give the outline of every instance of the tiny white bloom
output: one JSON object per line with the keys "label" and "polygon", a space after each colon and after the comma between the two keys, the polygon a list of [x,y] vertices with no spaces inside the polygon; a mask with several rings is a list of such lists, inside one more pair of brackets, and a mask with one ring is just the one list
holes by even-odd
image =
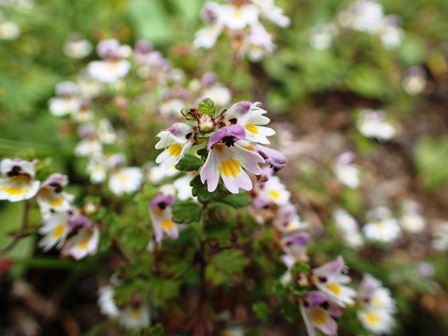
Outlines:
{"label": "tiny white bloom", "polygon": [[115,195],[119,196],[125,193],[133,193],[137,191],[140,187],[143,179],[142,169],[137,167],[131,167],[127,168],[123,168],[111,174],[109,180],[109,188]]}

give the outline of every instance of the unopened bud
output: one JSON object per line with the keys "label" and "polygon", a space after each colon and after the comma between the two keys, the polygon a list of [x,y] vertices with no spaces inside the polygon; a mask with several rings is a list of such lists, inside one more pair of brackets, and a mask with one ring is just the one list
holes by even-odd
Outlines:
{"label": "unopened bud", "polygon": [[202,115],[201,116],[199,122],[199,130],[203,133],[208,133],[213,131],[214,130],[214,126],[213,121],[210,116],[204,114]]}

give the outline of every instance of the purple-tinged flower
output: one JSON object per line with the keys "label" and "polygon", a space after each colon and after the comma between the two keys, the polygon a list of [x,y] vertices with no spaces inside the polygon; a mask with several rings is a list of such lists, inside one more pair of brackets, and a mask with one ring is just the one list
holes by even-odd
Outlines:
{"label": "purple-tinged flower", "polygon": [[45,236],[39,241],[38,245],[45,252],[49,250],[55,246],[58,248],[62,247],[68,234],[70,230],[68,223],[71,216],[67,211],[53,214],[50,213],[48,217],[44,219],[44,225],[39,230],[40,235],[41,234]]}
{"label": "purple-tinged flower", "polygon": [[284,251],[290,255],[292,255],[296,260],[301,261],[307,261],[308,259],[306,253],[306,249],[309,242],[310,238],[309,234],[304,232],[295,232],[284,236],[281,240],[281,245]]}
{"label": "purple-tinged flower", "polygon": [[79,89],[77,85],[73,82],[69,81],[64,81],[59,83],[58,83],[55,90],[57,97],[54,97],[49,100],[49,108],[52,114],[56,116],[64,116],[70,114],[77,114],[81,106],[82,101],[79,95]]}
{"label": "purple-tinged flower", "polygon": [[307,330],[309,336],[316,336],[315,328],[316,328],[326,335],[337,335],[337,323],[335,318],[339,317],[341,313],[338,308],[331,304],[326,294],[319,291],[311,291],[303,298],[300,304],[300,308]]}
{"label": "purple-tinged flower", "polygon": [[172,209],[171,207],[174,202],[174,198],[172,195],[159,193],[150,203],[149,212],[153,227],[154,231],[155,237],[156,242],[160,242],[163,237],[163,231],[167,235],[172,239],[177,239],[179,234],[178,228],[177,224],[173,221],[172,216]]}
{"label": "purple-tinged flower", "polygon": [[[79,260],[87,256],[88,255],[92,255],[96,253],[99,241],[99,236],[100,234],[99,229],[95,224],[90,227],[86,226],[82,226],[71,238],[69,238],[63,247],[62,254],[66,256],[72,256],[74,259]],[[88,222],[82,219],[82,223],[77,224],[85,224]],[[77,218],[80,219],[80,223],[82,218]]]}
{"label": "purple-tinged flower", "polygon": [[287,159],[285,155],[279,151],[265,146],[259,145],[257,145],[257,149],[260,155],[265,159],[265,163],[269,164],[274,170],[276,172],[283,168],[287,163]]}
{"label": "purple-tinged flower", "polygon": [[342,257],[340,255],[336,260],[328,263],[318,268],[313,269],[312,273],[313,281],[317,288],[328,296],[333,301],[340,306],[343,307],[354,304],[353,298],[357,293],[351,288],[343,285],[350,282],[350,277],[345,274],[346,266]]}
{"label": "purple-tinged flower", "polygon": [[337,179],[342,183],[350,188],[355,189],[359,186],[360,180],[360,170],[358,166],[352,163],[355,158],[355,154],[352,152],[344,152],[337,158],[333,166],[333,171]]}
{"label": "purple-tinged flower", "polygon": [[37,200],[42,214],[44,218],[48,217],[51,212],[60,212],[65,211],[69,209],[74,198],[74,196],[65,192],[64,192],[63,188],[68,184],[68,179],[66,175],[57,173],[50,175],[45,182],[43,182],[41,186],[37,195]]}
{"label": "purple-tinged flower", "polygon": [[239,140],[244,138],[245,134],[244,128],[240,125],[235,125],[230,127],[224,127],[211,135],[209,141],[209,147],[210,151],[206,161],[201,170],[200,174],[202,183],[207,182],[207,188],[210,193],[217,188],[220,176],[222,177],[225,187],[232,193],[238,193],[240,188],[247,191],[252,189],[252,182],[245,170],[254,174],[258,175],[263,172],[257,163],[264,163],[264,159],[255,151],[244,148],[237,143]]}
{"label": "purple-tinged flower", "polygon": [[0,178],[0,200],[9,200],[10,202],[14,202],[29,199],[35,196],[39,189],[40,183],[39,181],[34,181],[35,171],[34,163],[18,159],[10,160],[12,159],[5,159],[1,161],[0,168],[2,174],[7,176],[4,178]]}
{"label": "purple-tinged flower", "polygon": [[277,212],[276,218],[274,220],[274,224],[277,229],[283,233],[286,233],[307,228],[309,224],[305,221],[301,220],[296,207],[290,203],[280,206]]}
{"label": "purple-tinged flower", "polygon": [[188,124],[182,123],[176,123],[171,125],[169,129],[161,132],[157,135],[160,139],[158,143],[155,146],[156,149],[164,149],[164,151],[160,153],[156,159],[156,163],[161,164],[164,168],[169,168],[177,163],[189,150],[192,147],[194,138],[194,128]]}

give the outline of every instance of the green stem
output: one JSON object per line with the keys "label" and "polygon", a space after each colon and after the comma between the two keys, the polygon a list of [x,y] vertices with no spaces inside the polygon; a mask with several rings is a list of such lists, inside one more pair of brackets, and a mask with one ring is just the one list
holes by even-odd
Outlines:
{"label": "green stem", "polygon": [[[19,231],[23,231],[27,228],[29,219],[29,215],[31,203],[29,199],[25,200],[21,226]],[[22,235],[21,234],[17,234],[9,244],[0,250],[0,254],[5,254],[15,247],[16,245],[22,237]]]}

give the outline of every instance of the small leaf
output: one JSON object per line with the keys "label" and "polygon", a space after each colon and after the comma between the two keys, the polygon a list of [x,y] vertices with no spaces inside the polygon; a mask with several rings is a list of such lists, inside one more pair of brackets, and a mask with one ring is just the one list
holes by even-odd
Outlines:
{"label": "small leaf", "polygon": [[173,220],[178,223],[184,223],[199,222],[202,216],[201,207],[197,202],[191,201],[182,201],[180,202],[176,202],[173,207]]}
{"label": "small leaf", "polygon": [[446,164],[448,161],[448,141],[445,139],[434,139],[427,137],[425,137],[418,140],[415,150],[415,160],[418,171],[423,178],[423,181],[428,188],[432,190],[439,190],[448,185],[448,171],[446,168]]}
{"label": "small leaf", "polygon": [[204,163],[201,158],[198,157],[190,154],[186,154],[176,165],[175,168],[182,171],[188,171],[199,170],[199,169],[203,164]]}
{"label": "small leaf", "polygon": [[253,303],[252,308],[253,310],[258,319],[262,321],[263,322],[267,322],[268,320],[270,309],[269,311],[269,306],[264,302],[258,302],[254,304]]}
{"label": "small leaf", "polygon": [[214,102],[209,98],[204,98],[198,105],[198,109],[201,115],[204,114],[211,116],[213,116],[216,108],[214,106]]}
{"label": "small leaf", "polygon": [[251,203],[251,198],[247,193],[243,192],[236,194],[230,194],[222,198],[221,202],[223,202],[235,208],[245,207]]}
{"label": "small leaf", "polygon": [[212,257],[206,269],[206,277],[215,284],[218,285],[228,283],[229,279],[233,274],[241,272],[248,262],[248,260],[243,254],[240,250],[224,250]]}
{"label": "small leaf", "polygon": [[192,179],[193,180],[189,183],[192,187],[192,192],[193,196],[197,196],[199,202],[204,204],[207,203],[211,202],[213,200],[218,197],[221,192],[221,189],[218,185],[218,187],[215,191],[211,192],[208,191],[207,188],[206,184],[203,184],[200,179],[199,175]]}

